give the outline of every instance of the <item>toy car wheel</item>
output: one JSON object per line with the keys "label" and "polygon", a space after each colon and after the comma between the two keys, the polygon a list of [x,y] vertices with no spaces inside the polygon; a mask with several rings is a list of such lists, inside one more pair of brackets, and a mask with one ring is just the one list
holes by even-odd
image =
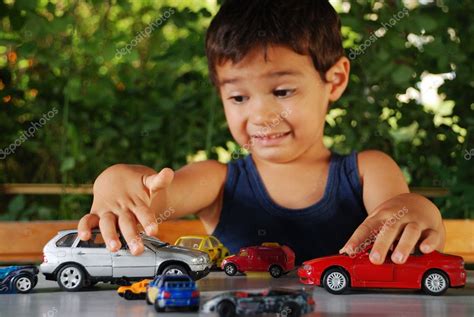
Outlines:
{"label": "toy car wheel", "polygon": [[341,294],[345,292],[349,287],[349,278],[345,271],[340,268],[334,268],[329,270],[324,274],[323,281],[323,285],[325,289],[329,292],[333,294]]}
{"label": "toy car wheel", "polygon": [[21,293],[26,293],[30,292],[33,288],[35,283],[32,277],[28,275],[19,275],[19,276],[15,278],[14,285],[16,292]]}
{"label": "toy car wheel", "polygon": [[287,302],[283,304],[280,310],[280,316],[283,317],[297,317],[301,316],[301,309],[299,305],[297,303],[293,302]]}
{"label": "toy car wheel", "polygon": [[193,312],[198,312],[199,310],[199,306],[194,306],[190,308],[190,311]]}
{"label": "toy car wheel", "polygon": [[437,270],[431,270],[426,273],[422,281],[422,288],[425,293],[429,295],[441,295],[445,293],[449,287],[449,280],[445,273],[441,271]]}
{"label": "toy car wheel", "polygon": [[128,290],[124,292],[124,298],[128,300],[133,300],[135,297],[133,293],[130,291]]}
{"label": "toy car wheel", "polygon": [[173,265],[175,264],[165,267],[162,273],[164,275],[187,275],[188,273],[188,272],[183,266],[179,265]]}
{"label": "toy car wheel", "polygon": [[86,276],[81,267],[77,265],[73,264],[69,264],[61,268],[57,276],[57,281],[61,289],[68,291],[79,291],[83,287],[85,280]]}
{"label": "toy car wheel", "polygon": [[281,267],[277,265],[273,265],[269,268],[269,272],[271,276],[275,278],[279,278],[282,275],[283,271]]}
{"label": "toy car wheel", "polygon": [[233,276],[237,273],[237,269],[235,265],[231,263],[227,263],[226,265],[225,263],[224,269],[225,273],[229,276]]}
{"label": "toy car wheel", "polygon": [[153,305],[153,302],[150,301],[148,294],[146,294],[146,303],[149,305]]}
{"label": "toy car wheel", "polygon": [[217,309],[216,310],[219,316],[220,317],[232,317],[236,316],[236,310],[235,306],[231,301],[227,300],[223,300],[217,305]]}
{"label": "toy car wheel", "polygon": [[156,312],[164,312],[166,308],[165,307],[161,307],[159,306],[159,302],[157,299],[154,304],[154,309],[155,307]]}

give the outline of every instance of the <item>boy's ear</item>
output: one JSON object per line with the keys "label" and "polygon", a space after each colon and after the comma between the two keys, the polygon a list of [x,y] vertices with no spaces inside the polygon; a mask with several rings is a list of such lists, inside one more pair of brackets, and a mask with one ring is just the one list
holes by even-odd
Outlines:
{"label": "boy's ear", "polygon": [[329,101],[334,102],[338,100],[341,96],[346,88],[348,84],[350,69],[350,63],[348,59],[343,55],[326,73],[326,79],[327,83],[330,87],[329,96]]}

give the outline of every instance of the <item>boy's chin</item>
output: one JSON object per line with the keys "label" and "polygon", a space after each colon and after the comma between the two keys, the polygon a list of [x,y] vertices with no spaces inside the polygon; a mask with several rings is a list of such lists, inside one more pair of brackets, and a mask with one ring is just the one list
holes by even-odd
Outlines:
{"label": "boy's chin", "polygon": [[263,161],[274,163],[285,163],[293,160],[295,155],[294,151],[290,151],[289,149],[285,149],[278,147],[272,148],[253,148],[251,152],[253,158]]}

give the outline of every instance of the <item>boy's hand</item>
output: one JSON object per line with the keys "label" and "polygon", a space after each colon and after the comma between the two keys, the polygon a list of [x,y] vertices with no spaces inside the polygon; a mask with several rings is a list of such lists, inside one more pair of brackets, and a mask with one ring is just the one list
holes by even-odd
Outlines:
{"label": "boy's hand", "polygon": [[174,177],[174,172],[168,168],[164,168],[157,174],[153,169],[143,166],[119,164],[110,167],[100,174],[94,183],[93,190],[94,197],[90,213],[81,218],[78,227],[80,240],[90,240],[92,228],[99,227],[109,250],[113,252],[118,251],[121,245],[117,232],[118,227],[127,242],[132,254],[137,255],[142,253],[144,248],[141,240],[138,235],[137,228],[138,222],[142,225],[148,235],[155,235],[159,232],[154,210],[149,209],[155,196],[166,205],[167,189]]}
{"label": "boy's hand", "polygon": [[364,221],[357,229],[340,252],[352,254],[360,252],[373,242],[373,247],[370,253],[370,261],[374,264],[383,264],[390,248],[397,238],[399,238],[391,257],[393,262],[399,264],[405,263],[409,255],[421,239],[420,250],[424,253],[429,253],[437,249],[442,249],[444,244],[444,228],[441,216],[437,208],[426,198],[416,194],[408,193],[396,196],[383,203],[373,212]]}

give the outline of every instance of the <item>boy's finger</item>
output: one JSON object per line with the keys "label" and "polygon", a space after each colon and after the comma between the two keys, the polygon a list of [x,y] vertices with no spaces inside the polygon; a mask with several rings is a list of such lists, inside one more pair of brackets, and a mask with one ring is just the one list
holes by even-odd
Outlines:
{"label": "boy's finger", "polygon": [[118,236],[116,222],[117,224],[117,217],[111,212],[107,212],[102,215],[99,222],[100,231],[101,231],[103,238],[107,245],[107,247],[111,252],[115,252],[119,250],[121,246]]}
{"label": "boy's finger", "polygon": [[420,245],[420,250],[424,253],[430,253],[438,248],[440,241],[440,235],[437,231],[430,229],[429,229],[422,233],[425,237],[421,244]]}
{"label": "boy's finger", "polygon": [[134,206],[131,210],[134,214],[138,220],[139,222],[143,227],[147,235],[152,236],[156,236],[158,233],[158,225],[155,217],[153,213],[148,206],[145,205],[145,203],[138,203],[140,204]]}
{"label": "boy's finger", "polygon": [[401,264],[405,262],[418,241],[421,235],[421,229],[417,223],[408,223],[405,227],[398,243],[393,253],[392,254],[391,258],[394,263]]}
{"label": "boy's finger", "polygon": [[172,181],[174,177],[174,172],[172,169],[168,168],[163,168],[159,173],[151,175],[145,176],[144,176],[143,180],[143,184],[149,189],[150,193],[152,193],[160,189],[163,189],[169,186],[169,185]]}
{"label": "boy's finger", "polygon": [[378,234],[370,253],[370,261],[374,264],[382,264],[385,260],[385,258],[389,250],[395,239],[399,235],[400,229],[401,229],[399,225],[389,225],[385,224],[382,228]]}
{"label": "boy's finger", "polygon": [[91,213],[84,215],[80,220],[78,224],[78,234],[80,239],[84,241],[86,241],[90,239],[91,235],[91,230],[98,227],[99,223],[99,217],[95,214],[89,214]]}
{"label": "boy's finger", "polygon": [[118,221],[121,233],[125,239],[130,250],[133,255],[138,255],[142,253],[144,249],[144,247],[140,237],[137,231],[137,222],[135,216],[130,212],[123,212],[119,217]]}
{"label": "boy's finger", "polygon": [[354,253],[355,250],[359,250],[364,243],[376,229],[378,224],[377,221],[372,218],[366,218],[362,223],[355,231],[350,238],[343,248],[338,252],[343,253],[345,252],[350,254]]}

